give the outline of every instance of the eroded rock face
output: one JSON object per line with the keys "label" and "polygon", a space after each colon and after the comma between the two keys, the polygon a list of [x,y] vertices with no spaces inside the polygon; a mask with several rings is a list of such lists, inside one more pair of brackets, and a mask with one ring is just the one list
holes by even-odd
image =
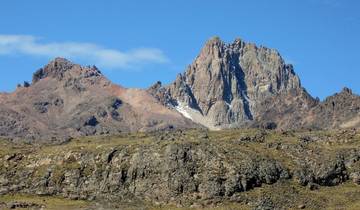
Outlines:
{"label": "eroded rock face", "polygon": [[161,86],[161,83],[157,83],[147,90],[158,100],[165,105],[178,111],[186,117],[211,129],[217,129],[239,127],[256,127],[274,129],[288,129],[311,128],[322,129],[360,127],[360,97],[352,93],[350,89],[346,88],[340,93],[330,97],[322,102],[312,97],[301,85],[299,77],[295,74],[293,66],[285,63],[279,53],[275,50],[245,42],[239,39],[230,44],[226,44],[216,36],[208,41],[194,61],[183,74],[179,74],[175,81],[167,86]]}
{"label": "eroded rock face", "polygon": [[[159,88],[160,92],[156,95],[168,104],[175,107],[181,106],[195,110],[199,113],[199,117],[189,111],[189,115],[193,120],[198,121],[208,127],[213,128],[239,127],[253,124],[261,118],[265,118],[263,114],[271,108],[264,102],[278,102],[273,105],[277,107],[281,106],[294,107],[298,104],[298,100],[291,100],[292,96],[303,102],[301,106],[308,110],[314,105],[315,101],[301,86],[299,78],[295,73],[292,65],[286,64],[277,51],[263,47],[258,47],[254,44],[246,43],[238,38],[232,44],[226,44],[216,37],[209,40],[205,45],[195,60],[187,69],[184,74],[180,74],[173,83],[163,89]],[[283,98],[287,97],[287,101],[276,101],[277,96]],[[293,115],[291,112],[287,113],[283,112],[282,115]],[[280,122],[280,127],[285,125]],[[261,119],[263,121],[272,119]]]}

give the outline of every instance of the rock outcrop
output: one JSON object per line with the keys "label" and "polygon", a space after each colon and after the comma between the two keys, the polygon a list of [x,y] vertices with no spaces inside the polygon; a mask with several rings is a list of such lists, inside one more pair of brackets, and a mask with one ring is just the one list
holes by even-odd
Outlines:
{"label": "rock outcrop", "polygon": [[[45,196],[59,196],[72,199],[104,201],[120,203],[129,200],[139,200],[166,205],[171,204],[186,206],[208,207],[217,204],[221,205],[229,202],[244,203],[251,206],[262,206],[271,203],[272,209],[294,209],[299,205],[298,201],[305,202],[302,198],[316,196],[316,190],[319,189],[319,194],[325,194],[320,189],[327,185],[326,191],[346,182],[346,186],[352,185],[356,188],[359,182],[360,164],[359,133],[350,130],[336,133],[332,132],[291,132],[281,133],[273,131],[253,130],[232,130],[212,132],[197,130],[171,132],[135,133],[111,137],[91,137],[76,139],[64,145],[35,147],[24,144],[13,144],[0,140],[0,195],[17,194],[15,193]],[[273,189],[265,197],[258,200],[253,197],[269,187]],[[311,209],[329,209],[324,207],[312,206],[308,199],[306,205]],[[287,190],[276,198],[277,193],[285,189]],[[325,193],[328,199],[332,198],[332,193]],[[261,186],[261,191],[256,190]]]}
{"label": "rock outcrop", "polygon": [[163,129],[197,127],[194,123],[179,114],[164,107],[145,91],[136,89],[127,89],[111,83],[96,67],[84,67],[73,63],[63,58],[56,58],[47,65],[34,73],[32,84],[28,87],[19,87],[14,93],[0,95],[0,136],[32,142],[37,142],[43,140],[47,142],[61,142],[77,136],[102,134],[116,134],[122,132],[159,130]]}

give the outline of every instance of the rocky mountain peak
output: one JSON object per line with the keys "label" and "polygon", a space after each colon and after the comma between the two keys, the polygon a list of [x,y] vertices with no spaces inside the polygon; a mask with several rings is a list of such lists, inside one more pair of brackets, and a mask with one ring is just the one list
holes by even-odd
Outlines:
{"label": "rocky mountain peak", "polygon": [[58,57],[51,61],[45,66],[37,71],[33,74],[33,78],[32,80],[33,84],[46,77],[50,76],[55,77],[59,77],[64,74],[67,70],[71,69],[71,68],[75,65],[66,59]]}
{"label": "rocky mountain peak", "polygon": [[95,76],[96,77],[102,76],[101,72],[100,72],[96,66],[88,67],[84,67],[77,64],[75,64],[65,58],[57,57],[42,68],[35,72],[33,75],[32,83],[34,84],[36,83],[40,80],[44,78],[49,77],[55,78],[59,80],[61,80],[65,77],[72,78],[91,77]]}
{"label": "rocky mountain peak", "polygon": [[239,38],[235,39],[234,43],[226,44],[218,37],[214,37],[207,41],[195,60],[187,69],[184,74],[179,75],[175,81],[168,88],[168,92],[175,101],[175,106],[180,104],[200,114],[200,123],[205,124],[209,127],[226,126],[232,126],[250,122],[254,120],[257,115],[261,114],[259,106],[266,99],[291,92],[295,92],[301,95],[304,90],[301,86],[300,80],[295,73],[292,65],[285,63],[278,51],[264,47],[259,47],[254,44],[245,42]]}
{"label": "rocky mountain peak", "polygon": [[49,65],[51,65],[55,67],[58,66],[70,66],[75,65],[75,64],[65,58],[60,57],[56,57],[56,58],[51,61],[50,61]]}
{"label": "rocky mountain peak", "polygon": [[225,44],[219,37],[215,36],[216,37],[213,37],[206,42],[199,55],[198,58],[203,59],[215,58],[214,59],[221,57],[224,50]]}
{"label": "rocky mountain peak", "polygon": [[221,46],[219,45],[224,45],[224,42],[219,38],[221,37],[215,36],[212,37],[208,40],[207,41],[205,44],[205,46],[211,46],[216,45]]}
{"label": "rocky mountain peak", "polygon": [[344,87],[341,92],[340,94],[347,94],[352,95],[353,93],[351,89],[346,87]]}

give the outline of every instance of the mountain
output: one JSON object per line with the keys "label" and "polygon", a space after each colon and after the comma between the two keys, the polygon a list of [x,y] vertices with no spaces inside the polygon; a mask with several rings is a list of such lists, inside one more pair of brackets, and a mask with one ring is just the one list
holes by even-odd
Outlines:
{"label": "mountain", "polygon": [[212,129],[217,129],[248,126],[258,124],[262,124],[266,126],[277,126],[282,128],[299,127],[297,119],[317,104],[316,100],[311,97],[301,85],[299,78],[295,73],[292,65],[286,64],[277,51],[264,47],[258,47],[253,44],[237,39],[232,44],[226,44],[216,36],[207,42],[195,60],[184,73],[179,75],[173,83],[156,92],[151,92],[159,98],[165,98],[162,102],[178,110],[189,118]]}
{"label": "mountain", "polygon": [[146,90],[125,88],[112,83],[95,66],[84,67],[62,58],[56,58],[47,65],[35,72],[31,84],[25,83],[11,93],[0,93],[0,137],[30,141],[62,142],[73,137],[103,134],[117,134],[123,132],[167,130],[165,129],[208,128],[214,130],[233,128],[256,127],[271,129],[291,129],[310,128],[314,129],[360,128],[360,97],[347,88],[321,102],[310,95],[303,87],[291,64],[287,64],[277,51],[237,39],[232,43],[226,44],[217,37],[208,40],[194,61],[183,73],[178,75],[175,81],[164,86],[159,81]]}
{"label": "mountain", "polygon": [[100,134],[116,134],[121,132],[142,131],[148,131],[171,128],[185,128],[198,126],[177,112],[170,110],[160,104],[146,91],[138,89],[127,89],[112,83],[95,67],[85,67],[72,63],[64,58],[56,58],[47,65],[34,73],[31,85],[27,84],[23,87],[19,87],[12,93],[0,94],[0,136],[22,140],[33,141],[41,140],[59,142],[65,141],[71,137]]}
{"label": "mountain", "polygon": [[328,98],[322,102],[312,97],[301,85],[300,79],[296,74],[292,65],[286,63],[279,53],[275,50],[260,46],[237,39],[231,44],[226,44],[217,37],[208,40],[194,61],[183,73],[178,75],[175,81],[166,86],[162,86],[160,81],[147,90],[163,104],[178,111],[188,118],[211,129],[217,129],[247,127],[253,127],[287,129],[311,128],[326,129],[360,127],[360,97],[347,88],[342,92]]}

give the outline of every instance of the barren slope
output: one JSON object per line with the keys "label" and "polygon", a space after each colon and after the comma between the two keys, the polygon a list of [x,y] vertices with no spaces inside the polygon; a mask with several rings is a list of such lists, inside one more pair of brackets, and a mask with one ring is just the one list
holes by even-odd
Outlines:
{"label": "barren slope", "polygon": [[33,141],[43,140],[48,141],[63,141],[71,137],[100,134],[113,134],[121,132],[158,130],[159,129],[196,127],[196,125],[178,113],[163,106],[144,90],[127,89],[112,83],[102,75],[96,67],[84,67],[72,63],[62,58],[57,58],[46,66],[35,73],[30,87],[20,87],[12,93],[0,95],[0,136]]}

